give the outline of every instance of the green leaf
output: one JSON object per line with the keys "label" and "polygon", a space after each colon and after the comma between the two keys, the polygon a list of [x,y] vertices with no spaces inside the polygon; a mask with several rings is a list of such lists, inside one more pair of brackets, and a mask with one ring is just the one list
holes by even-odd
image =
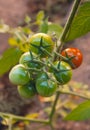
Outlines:
{"label": "green leaf", "polygon": [[70,29],[65,39],[65,42],[73,40],[88,33],[89,31],[90,33],[90,1],[83,3],[79,8],[79,9],[73,21]]}
{"label": "green leaf", "polygon": [[57,37],[60,37],[61,34],[63,29],[60,25],[52,23],[49,23],[48,26],[48,34],[50,34],[55,33]]}
{"label": "green leaf", "polygon": [[9,49],[4,52],[4,53],[0,58],[0,76],[1,76],[5,73],[13,66],[18,63],[20,57],[22,53],[18,48],[9,48]]}
{"label": "green leaf", "polygon": [[44,11],[39,11],[39,13],[38,13],[36,18],[38,22],[39,21],[42,21],[44,18]]}
{"label": "green leaf", "polygon": [[28,24],[31,20],[31,18],[27,15],[26,15],[24,20],[26,20],[24,21]]}
{"label": "green leaf", "polygon": [[29,34],[33,31],[29,30],[31,29],[27,27],[23,27],[22,30],[24,33],[28,35]]}
{"label": "green leaf", "polygon": [[41,23],[39,27],[40,29],[39,28],[40,32],[45,33],[49,32],[48,31],[48,20],[47,19]]}
{"label": "green leaf", "polygon": [[76,120],[74,121],[81,120],[85,120],[90,119],[90,101],[86,101],[81,104],[76,108],[68,115],[65,117],[65,120]]}

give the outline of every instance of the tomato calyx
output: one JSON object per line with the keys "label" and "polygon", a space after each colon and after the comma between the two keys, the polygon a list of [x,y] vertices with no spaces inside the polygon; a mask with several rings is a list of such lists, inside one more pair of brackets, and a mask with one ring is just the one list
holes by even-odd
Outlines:
{"label": "tomato calyx", "polygon": [[62,60],[68,63],[74,68],[76,68],[75,64],[71,61],[77,56],[69,56],[67,52],[65,50],[65,55],[66,57]]}
{"label": "tomato calyx", "polygon": [[34,44],[30,43],[30,45],[38,49],[38,54],[40,54],[41,52],[41,54],[45,53],[46,55],[47,51],[46,53],[46,48],[48,48],[52,45],[43,45],[43,37],[41,37],[40,44],[39,46]]}
{"label": "tomato calyx", "polygon": [[61,62],[60,60],[55,68],[54,65],[52,66],[53,72],[61,73],[66,72],[72,70],[70,69],[63,69],[62,71],[61,66]]}

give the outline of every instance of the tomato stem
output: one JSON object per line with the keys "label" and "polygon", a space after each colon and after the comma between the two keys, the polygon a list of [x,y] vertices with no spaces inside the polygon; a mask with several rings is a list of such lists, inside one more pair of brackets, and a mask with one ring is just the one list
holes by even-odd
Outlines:
{"label": "tomato stem", "polygon": [[51,54],[52,53],[50,53],[45,49],[42,47],[41,46],[41,50],[47,54],[48,56],[53,57]]}
{"label": "tomato stem", "polygon": [[42,70],[42,69],[30,68],[26,68],[26,70],[31,71],[37,72],[41,72]]}
{"label": "tomato stem", "polygon": [[12,117],[9,117],[9,126],[8,130],[12,130]]}
{"label": "tomato stem", "polygon": [[84,99],[90,100],[90,97],[86,96],[83,95],[73,91],[66,91],[62,89],[64,88],[60,87],[58,91],[60,94],[64,94],[77,96]]}
{"label": "tomato stem", "polygon": [[79,5],[81,1],[82,0],[75,0],[73,5],[69,16],[66,23],[61,36],[59,40],[61,41],[58,46],[56,50],[58,52],[60,52],[62,48],[62,46],[63,46],[65,42],[64,42],[68,32],[70,28],[76,13],[78,9]]}
{"label": "tomato stem", "polygon": [[49,120],[47,118],[46,120],[42,119],[32,119],[21,116],[19,116],[11,114],[0,112],[0,116],[7,117],[8,119],[8,117],[13,120],[14,119],[25,121],[27,121],[39,123],[49,124]]}
{"label": "tomato stem", "polygon": [[56,94],[56,95],[52,108],[50,115],[50,122],[52,122],[55,111],[55,108],[60,94],[61,93],[57,91]]}

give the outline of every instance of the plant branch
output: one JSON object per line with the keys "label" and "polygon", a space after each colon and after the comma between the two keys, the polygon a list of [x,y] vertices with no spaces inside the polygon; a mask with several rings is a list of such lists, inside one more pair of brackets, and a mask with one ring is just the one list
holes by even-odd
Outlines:
{"label": "plant branch", "polygon": [[60,94],[61,93],[57,91],[54,103],[53,104],[52,109],[50,115],[50,122],[52,122],[52,119],[55,112],[55,108]]}
{"label": "plant branch", "polygon": [[67,91],[59,90],[57,91],[61,93],[59,94],[64,94],[77,96],[84,99],[90,100],[90,97],[85,96],[78,93],[71,91]]}
{"label": "plant branch", "polygon": [[12,130],[12,117],[9,117],[9,123],[8,130]]}
{"label": "plant branch", "polygon": [[64,29],[60,38],[60,40],[59,44],[57,48],[57,52],[60,52],[60,50],[64,44],[64,41],[69,30],[71,26],[72,22],[74,18],[78,8],[81,1],[82,0],[75,0],[73,5],[69,16],[65,25]]}
{"label": "plant branch", "polygon": [[0,116],[7,117],[8,117],[12,119],[16,119],[24,121],[28,121],[32,122],[41,123],[48,124],[49,122],[49,120],[45,120],[41,119],[42,120],[38,119],[32,119],[21,116],[13,115],[14,114],[9,114],[1,112],[0,111]]}

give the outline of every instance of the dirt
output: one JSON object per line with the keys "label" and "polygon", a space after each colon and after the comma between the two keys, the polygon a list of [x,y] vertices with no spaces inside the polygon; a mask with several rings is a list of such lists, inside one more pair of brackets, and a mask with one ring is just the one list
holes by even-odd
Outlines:
{"label": "dirt", "polygon": [[[7,0],[9,1],[0,0],[0,18],[4,20],[5,23],[10,25],[10,26],[14,27],[23,23],[23,20],[26,14],[31,15],[29,16],[34,17],[37,12],[42,9],[44,9],[46,13],[50,15],[50,20],[56,22],[61,23],[63,26],[66,21],[66,19],[68,15],[68,13],[71,7],[71,3],[63,2],[62,2],[59,0],[54,1],[50,0],[26,0]],[[9,83],[8,77],[8,73],[1,78],[0,79],[0,111],[13,113],[16,114],[22,115],[28,112],[28,111],[32,112],[33,111],[31,110],[36,111],[46,106],[42,106],[39,101],[36,104],[36,97],[33,99],[29,101],[30,100],[25,100],[20,98],[17,92],[17,90],[15,86],[11,87],[13,86]],[[73,71],[73,77],[72,79],[79,82],[84,82],[82,83],[90,85],[90,59],[89,55],[90,49],[90,34],[87,35],[81,38],[77,39],[73,42],[72,43],[68,43],[67,46],[77,47],[82,51],[83,55],[83,62],[81,66],[77,69]],[[89,121],[85,122],[71,122],[73,121],[67,122],[63,121],[60,119],[57,121],[56,130],[90,130],[90,128]],[[7,34],[0,34],[0,53],[1,55],[8,46],[7,41],[9,35]],[[27,126],[29,127],[24,130],[33,130],[35,126],[33,124],[32,126]],[[45,128],[47,127],[39,129],[40,130],[48,130],[50,129],[49,127]],[[33,107],[36,106],[35,108]],[[1,126],[0,129],[1,130]]]}

